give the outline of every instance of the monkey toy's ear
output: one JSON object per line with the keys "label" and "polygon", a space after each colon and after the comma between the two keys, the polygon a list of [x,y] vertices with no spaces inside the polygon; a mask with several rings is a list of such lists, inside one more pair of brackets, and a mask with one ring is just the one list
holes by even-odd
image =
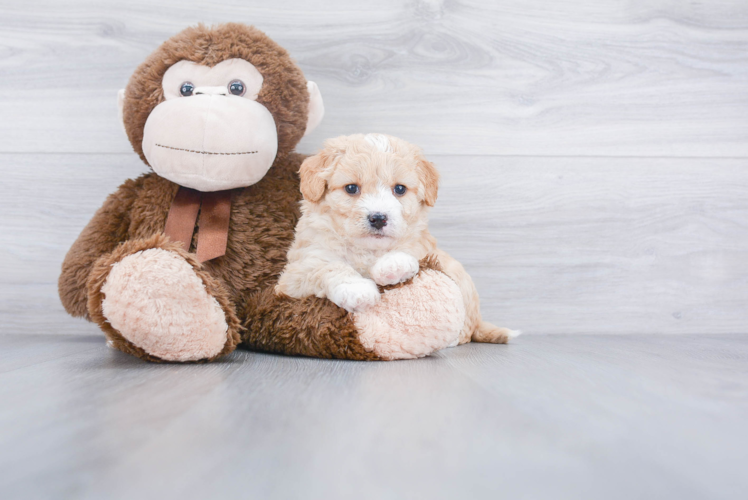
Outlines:
{"label": "monkey toy's ear", "polygon": [[127,134],[126,128],[124,122],[124,115],[123,108],[124,110],[125,93],[125,89],[120,89],[117,96],[118,116],[121,125],[123,130]]}
{"label": "monkey toy's ear", "polygon": [[321,94],[316,83],[312,81],[308,81],[307,86],[310,97],[307,123],[304,135],[308,135],[321,121],[324,115],[324,106]]}

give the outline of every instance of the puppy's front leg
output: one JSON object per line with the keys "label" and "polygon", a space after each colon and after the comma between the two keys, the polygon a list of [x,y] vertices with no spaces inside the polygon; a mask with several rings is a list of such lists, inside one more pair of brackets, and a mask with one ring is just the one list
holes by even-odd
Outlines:
{"label": "puppy's front leg", "polygon": [[379,302],[380,298],[379,289],[374,281],[365,278],[347,263],[337,260],[332,261],[316,256],[307,256],[306,258],[289,261],[281,276],[275,289],[277,293],[297,298],[303,298],[314,294],[318,297],[327,298],[340,307],[350,312],[360,311]]}
{"label": "puppy's front leg", "polygon": [[350,266],[343,264],[339,264],[336,269],[327,272],[325,278],[326,297],[340,307],[345,309],[350,312],[358,312],[378,303],[381,297],[376,283],[370,279],[364,278]]}
{"label": "puppy's front leg", "polygon": [[413,277],[419,270],[419,262],[415,257],[407,253],[399,251],[393,251],[385,254],[377,260],[370,270],[370,274],[376,283],[383,286],[396,284],[407,280]]}

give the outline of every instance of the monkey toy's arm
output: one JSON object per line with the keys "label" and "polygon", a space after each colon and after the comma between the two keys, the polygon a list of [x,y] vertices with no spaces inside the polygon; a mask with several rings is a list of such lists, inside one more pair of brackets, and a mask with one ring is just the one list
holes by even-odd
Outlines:
{"label": "monkey toy's arm", "polygon": [[352,315],[327,299],[312,296],[301,299],[292,298],[275,292],[274,287],[269,288],[250,294],[238,309],[238,313],[243,322],[242,344],[248,349],[291,355],[358,360],[379,360],[383,358],[362,342]]}
{"label": "monkey toy's arm", "polygon": [[457,344],[465,316],[465,309],[458,285],[441,271],[438,262],[432,258],[421,260],[419,273],[406,282],[381,288],[382,294],[380,302],[360,312],[350,313],[324,298],[312,297],[297,299],[276,293],[273,286],[248,295],[237,311],[243,324],[242,342],[247,348],[292,355],[358,360],[387,360],[416,358],[428,355],[442,348]]}
{"label": "monkey toy's arm", "polygon": [[89,318],[87,306],[87,280],[96,260],[115,249],[118,245],[127,239],[130,222],[129,213],[139,189],[139,180],[128,180],[115,192],[109,196],[84,229],[68,252],[62,265],[62,270],[58,283],[59,296],[67,312],[73,316]]}

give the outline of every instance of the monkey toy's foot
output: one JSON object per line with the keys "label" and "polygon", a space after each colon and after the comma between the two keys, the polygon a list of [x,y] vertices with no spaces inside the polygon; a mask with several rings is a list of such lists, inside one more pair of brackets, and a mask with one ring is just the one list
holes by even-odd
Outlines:
{"label": "monkey toy's foot", "polygon": [[98,321],[114,346],[147,359],[182,362],[187,361],[210,360],[233,350],[238,340],[238,323],[219,286],[189,255],[171,248],[167,239],[157,239],[157,245],[139,249],[147,244],[131,245],[130,252],[121,252],[129,243],[118,249],[117,253],[126,255],[108,256],[104,262],[97,263],[95,275],[99,277],[97,284],[89,280],[89,308],[92,318]]}
{"label": "monkey toy's foot", "polygon": [[435,269],[422,268],[418,275],[406,284],[385,289],[379,303],[354,315],[354,322],[360,334],[360,341],[365,347],[384,359],[406,359],[423,357],[440,349],[458,344],[459,335],[465,321],[465,308],[461,293],[456,283],[445,274]]}

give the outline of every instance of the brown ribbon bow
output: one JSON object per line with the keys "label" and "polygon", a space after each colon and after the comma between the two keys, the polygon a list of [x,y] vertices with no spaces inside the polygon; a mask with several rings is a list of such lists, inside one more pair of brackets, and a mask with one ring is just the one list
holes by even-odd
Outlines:
{"label": "brown ribbon bow", "polygon": [[165,227],[164,232],[171,240],[181,242],[185,251],[189,251],[196,223],[199,215],[197,250],[197,260],[202,263],[224,255],[226,251],[231,208],[232,190],[228,190],[213,192],[203,192],[180,186],[171,205]]}

